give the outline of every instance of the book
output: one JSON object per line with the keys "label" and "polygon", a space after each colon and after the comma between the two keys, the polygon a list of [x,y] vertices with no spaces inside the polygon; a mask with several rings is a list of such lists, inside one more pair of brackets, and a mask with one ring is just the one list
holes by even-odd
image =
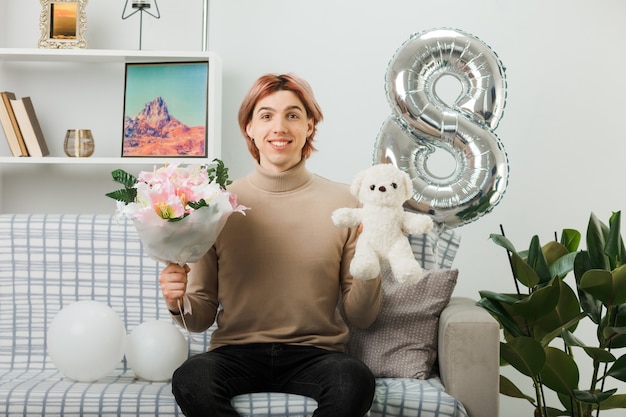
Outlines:
{"label": "book", "polygon": [[16,118],[11,104],[10,100],[16,98],[14,93],[5,91],[0,92],[1,101],[0,102],[0,124],[1,124],[11,152],[13,156],[28,156],[28,152],[25,144]]}
{"label": "book", "polygon": [[40,126],[30,97],[24,97],[20,99],[11,99],[10,101],[19,125],[20,130],[27,148],[29,155],[35,157],[40,157],[47,156],[49,152]]}

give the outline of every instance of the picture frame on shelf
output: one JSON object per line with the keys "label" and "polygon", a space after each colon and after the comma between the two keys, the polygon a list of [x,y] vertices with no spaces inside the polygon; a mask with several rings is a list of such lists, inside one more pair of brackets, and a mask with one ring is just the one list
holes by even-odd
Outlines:
{"label": "picture frame on shelf", "polygon": [[87,26],[86,5],[88,0],[40,0],[42,8],[40,16],[40,22],[41,37],[38,44],[38,48],[66,49],[81,48],[87,48],[87,43],[85,37]]}
{"label": "picture frame on shelf", "polygon": [[206,158],[208,142],[209,61],[187,62],[126,63],[124,98],[122,157],[147,157]]}

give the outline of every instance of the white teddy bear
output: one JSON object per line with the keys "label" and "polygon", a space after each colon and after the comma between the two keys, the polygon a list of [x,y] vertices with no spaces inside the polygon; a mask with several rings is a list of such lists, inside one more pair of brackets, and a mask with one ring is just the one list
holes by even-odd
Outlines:
{"label": "white teddy bear", "polygon": [[428,233],[434,225],[429,216],[408,212],[403,209],[403,203],[411,198],[413,190],[410,178],[407,174],[391,164],[378,164],[359,172],[350,186],[351,193],[357,197],[362,204],[362,208],[339,208],[332,213],[332,220],[335,225],[342,227],[358,227],[361,223],[363,227],[356,244],[355,254],[350,267],[350,272],[355,278],[364,280],[377,278],[380,273],[380,261],[384,259],[388,262],[396,280],[402,283],[415,283],[421,278],[422,269],[412,252],[408,239],[404,233],[415,234]]}

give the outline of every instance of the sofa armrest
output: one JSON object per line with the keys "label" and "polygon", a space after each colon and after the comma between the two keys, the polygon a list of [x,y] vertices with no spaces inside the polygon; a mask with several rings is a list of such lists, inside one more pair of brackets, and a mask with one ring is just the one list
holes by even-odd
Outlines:
{"label": "sofa armrest", "polygon": [[469,298],[459,297],[453,297],[440,316],[438,339],[438,358],[440,377],[448,393],[463,403],[470,417],[497,417],[499,410],[499,360],[500,332],[498,323],[488,312],[476,305],[476,301]]}

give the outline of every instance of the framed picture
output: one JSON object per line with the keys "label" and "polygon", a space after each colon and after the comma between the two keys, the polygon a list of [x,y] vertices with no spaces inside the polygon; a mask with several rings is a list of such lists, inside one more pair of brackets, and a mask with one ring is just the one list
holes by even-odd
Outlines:
{"label": "framed picture", "polygon": [[207,143],[209,79],[209,61],[197,62],[145,63],[126,63],[123,127],[122,157],[207,157]]}
{"label": "framed picture", "polygon": [[42,5],[40,20],[41,37],[38,46],[41,48],[55,48],[59,49],[82,48],[86,48],[87,45],[84,37],[87,26],[87,22],[85,8],[88,0],[40,0]]}

